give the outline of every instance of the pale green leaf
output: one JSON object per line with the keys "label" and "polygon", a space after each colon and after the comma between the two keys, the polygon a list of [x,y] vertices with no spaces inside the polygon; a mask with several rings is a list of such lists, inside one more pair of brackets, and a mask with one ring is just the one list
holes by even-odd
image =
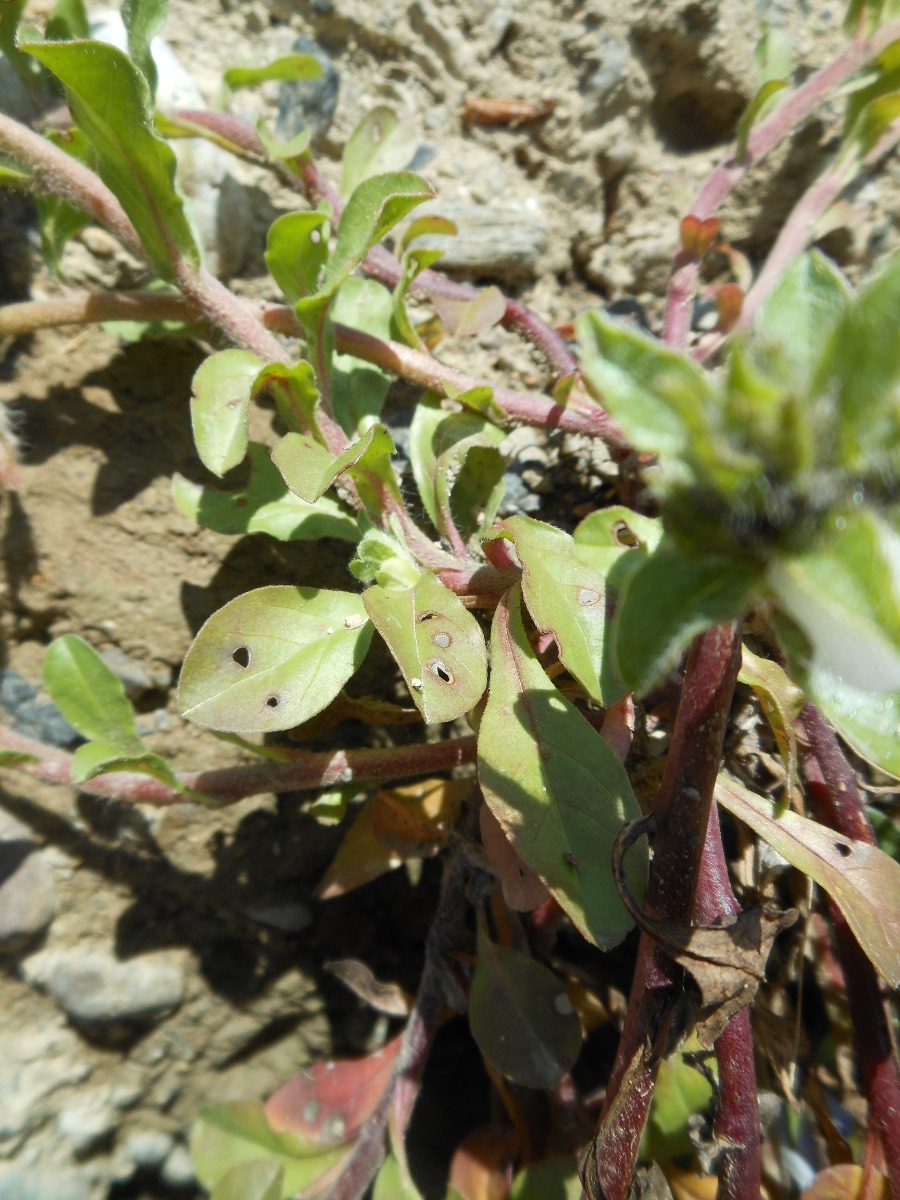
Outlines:
{"label": "pale green leaf", "polygon": [[302,158],[309,146],[311,138],[311,130],[306,127],[302,128],[293,136],[284,142],[272,135],[261,118],[256,125],[256,133],[269,159],[277,161],[284,161],[290,164],[293,160]]}
{"label": "pale green leaf", "polygon": [[[123,0],[121,11],[122,19],[127,31],[129,55],[132,61],[142,73],[148,84],[152,101],[155,96],[157,84],[157,69],[151,53],[152,40],[161,29],[165,21],[168,7],[168,0]],[[86,28],[82,36],[87,36]]]}
{"label": "pale green leaf", "polygon": [[454,720],[474,708],[484,693],[487,683],[487,653],[483,635],[477,621],[457,597],[430,572],[424,572],[414,587],[404,591],[390,590],[378,586],[368,589],[362,596],[366,611],[397,661],[414,701],[427,722],[436,723]]}
{"label": "pale green leaf", "polygon": [[383,511],[381,496],[386,491],[399,500],[399,489],[389,460],[395,446],[385,427],[377,424],[372,426],[340,456],[336,457],[309,436],[293,433],[287,434],[276,447],[271,457],[290,489],[309,503],[314,503],[346,470],[354,479],[365,507],[377,518]]}
{"label": "pale green leaf", "polygon": [[832,725],[862,758],[900,781],[900,690],[887,693],[876,693],[867,688],[855,688],[816,661],[801,669],[799,676],[809,697],[822,711]]}
{"label": "pale green leaf", "polygon": [[328,216],[324,212],[290,212],[276,219],[269,228],[265,258],[268,269],[290,303],[295,303],[302,298],[313,295],[318,289],[323,268],[328,257]]}
{"label": "pale green leaf", "polygon": [[371,1200],[422,1200],[421,1195],[413,1182],[404,1171],[399,1161],[393,1154],[389,1154],[385,1159],[374,1181]]}
{"label": "pale green leaf", "polygon": [[71,764],[71,778],[73,783],[80,783],[102,775],[117,772],[132,772],[149,775],[179,790],[183,790],[166,760],[157,754],[147,751],[139,741],[133,750],[125,753],[119,744],[91,741],[76,749]]}
{"label": "pale green leaf", "polygon": [[133,709],[125,694],[123,684],[102,659],[96,650],[80,637],[69,634],[52,641],[47,650],[43,665],[44,684],[48,694],[67,720],[86,738],[122,747],[136,747],[139,753],[144,749],[137,733]]}
{"label": "pale green leaf", "polygon": [[771,103],[778,93],[788,87],[788,79],[769,79],[760,86],[739,120],[736,131],[736,146],[735,155],[737,162],[742,163],[746,160],[747,141],[753,127],[775,106]]}
{"label": "pale green leaf", "polygon": [[408,166],[415,154],[418,139],[414,129],[408,122],[401,122],[390,107],[380,105],[371,111],[357,126],[347,141],[342,160],[342,194],[349,197],[357,186],[366,179],[379,174],[400,170]]}
{"label": "pale green leaf", "polygon": [[[334,354],[332,361],[331,384],[331,402],[334,415],[346,432],[352,436],[362,433],[379,415],[393,377],[380,367],[348,354]],[[330,312],[331,320],[386,340],[391,337],[392,305],[390,292],[378,282],[359,276],[350,276],[338,289]]]}
{"label": "pale green leaf", "polygon": [[[606,950],[620,942],[633,924],[621,900],[612,873],[612,847],[624,823],[641,815],[624,768],[601,736],[550,682],[529,644],[520,613],[521,592],[518,587],[507,594],[496,610],[491,639],[491,683],[478,735],[478,773],[485,799],[521,858],[540,877],[584,936]],[[643,893],[646,858],[628,859],[629,885],[639,894]]]}
{"label": "pale green leaf", "polygon": [[481,333],[492,327],[502,320],[506,309],[506,299],[496,285],[479,291],[474,298],[467,300],[459,300],[444,296],[439,293],[435,294],[432,302],[443,324],[450,333],[462,337],[470,336]]}
{"label": "pale green leaf", "polygon": [[87,38],[89,34],[89,21],[83,0],[57,0],[46,26],[46,39],[51,40],[63,40],[77,38]]}
{"label": "pale green leaf", "polygon": [[742,649],[742,666],[738,677],[741,682],[753,688],[759,700],[763,712],[771,728],[786,768],[785,799],[789,804],[797,779],[798,752],[795,728],[797,719],[805,701],[804,693],[790,678],[778,663],[759,657],[745,646]]}
{"label": "pale green leaf", "polygon": [[248,415],[253,387],[264,361],[249,351],[231,348],[212,355],[203,361],[193,377],[190,407],[194,439],[200,459],[209,470],[220,477],[244,459],[248,443]]}
{"label": "pale green leaf", "polygon": [[283,1191],[284,1179],[284,1163],[272,1158],[259,1158],[234,1165],[217,1182],[210,1196],[210,1200],[280,1200]]}
{"label": "pale green leaf", "polygon": [[582,1188],[577,1159],[574,1154],[549,1157],[528,1166],[517,1173],[512,1183],[509,1195],[510,1200],[581,1200]]}
{"label": "pale green leaf", "polygon": [[815,881],[839,907],[863,950],[892,988],[900,987],[900,864],[876,846],[844,837],[834,831],[790,810],[779,811],[769,798],[760,796],[722,775],[716,784],[716,801],[749,826],[791,864]]}
{"label": "pale green leaf", "polygon": [[209,618],[190,647],[182,669],[178,693],[179,709],[186,718],[206,727],[238,733],[266,732],[294,728],[328,706],[361,664],[371,640],[372,628],[360,598],[350,593],[284,586],[263,587],[238,597]]}
{"label": "pale green leaf", "polygon": [[262,67],[234,67],[225,71],[223,77],[225,84],[233,91],[270,81],[312,80],[320,77],[322,73],[321,63],[312,55],[295,53],[281,57]]}

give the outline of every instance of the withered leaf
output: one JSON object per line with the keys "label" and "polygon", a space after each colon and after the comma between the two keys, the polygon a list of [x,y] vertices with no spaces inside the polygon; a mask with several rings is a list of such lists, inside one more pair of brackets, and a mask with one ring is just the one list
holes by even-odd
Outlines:
{"label": "withered leaf", "polygon": [[360,960],[349,958],[325,962],[325,969],[339,979],[357,996],[377,1011],[389,1016],[404,1018],[408,1016],[412,1005],[412,997],[397,983],[385,983],[377,979],[369,966]]}
{"label": "withered leaf", "polygon": [[629,847],[639,838],[653,828],[653,819],[645,817],[625,827],[615,843],[613,859],[614,872],[624,903],[638,925],[661,944],[692,977],[699,993],[695,1032],[702,1046],[709,1050],[735,1014],[751,1003],[765,975],[766,962],[775,938],[797,920],[796,909],[782,911],[771,907],[747,909],[736,917],[726,916],[719,925],[685,927],[650,915],[638,905],[629,891],[623,868],[623,859]]}

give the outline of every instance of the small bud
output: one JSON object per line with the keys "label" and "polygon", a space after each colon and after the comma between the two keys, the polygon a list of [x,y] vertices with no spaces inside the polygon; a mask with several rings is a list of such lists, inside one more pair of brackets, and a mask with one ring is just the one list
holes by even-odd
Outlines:
{"label": "small bud", "polygon": [[744,291],[735,283],[728,283],[719,288],[715,296],[715,302],[718,315],[717,332],[726,333],[732,329],[740,316],[744,299]]}
{"label": "small bud", "polygon": [[684,253],[692,259],[699,260],[706,254],[718,236],[720,225],[719,219],[713,217],[702,221],[694,215],[688,215],[681,221],[680,228],[681,242]]}

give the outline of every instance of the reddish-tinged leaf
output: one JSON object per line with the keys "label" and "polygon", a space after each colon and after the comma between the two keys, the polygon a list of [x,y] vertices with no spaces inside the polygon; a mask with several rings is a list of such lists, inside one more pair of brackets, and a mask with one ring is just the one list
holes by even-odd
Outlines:
{"label": "reddish-tinged leaf", "polygon": [[825,1169],[817,1174],[811,1186],[802,1193],[801,1200],[889,1200],[890,1192],[888,1181],[884,1176],[873,1170],[866,1173],[861,1167],[854,1164],[841,1164]]}
{"label": "reddish-tinged leaf", "polygon": [[337,852],[316,890],[317,898],[324,900],[338,897],[377,878],[381,875],[400,866],[403,860],[400,854],[385,845],[376,838],[372,825],[372,818],[375,801],[374,796],[365,802],[345,835]]}
{"label": "reddish-tinged leaf", "polygon": [[389,790],[381,790],[376,795],[372,815],[372,829],[375,836],[383,845],[407,858],[433,854],[445,845],[448,828],[456,821],[462,803],[471,791],[471,783],[467,780],[429,780]]}
{"label": "reddish-tinged leaf", "polygon": [[353,1139],[376,1108],[390,1081],[394,1064],[403,1036],[398,1035],[378,1052],[358,1060],[329,1060],[305,1070],[278,1089],[265,1104],[265,1114],[272,1129],[279,1133],[289,1132],[328,1145],[342,1144]]}
{"label": "reddish-tinged leaf", "polygon": [[522,912],[532,912],[549,898],[548,888],[516,852],[499,822],[486,803],[482,804],[479,815],[480,829],[485,854],[500,882],[505,902],[511,910]]}
{"label": "reddish-tinged leaf", "polygon": [[512,1166],[519,1149],[519,1137],[511,1128],[492,1125],[477,1129],[467,1137],[457,1149],[452,1159],[448,1183],[463,1200],[503,1200],[508,1195],[512,1174]]}

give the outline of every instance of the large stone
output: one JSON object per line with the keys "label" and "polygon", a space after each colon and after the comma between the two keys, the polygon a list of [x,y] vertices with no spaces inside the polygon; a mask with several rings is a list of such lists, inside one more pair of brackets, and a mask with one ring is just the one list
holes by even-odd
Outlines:
{"label": "large stone", "polygon": [[8,953],[20,950],[49,926],[55,913],[55,884],[52,870],[38,849],[27,828],[8,814],[0,812],[0,951]]}
{"label": "large stone", "polygon": [[112,1032],[153,1023],[172,1013],[182,1002],[184,991],[184,980],[180,968],[169,960],[158,956],[141,958],[123,962],[96,951],[83,952],[74,950],[46,952],[32,957],[22,965],[27,981],[45,989],[72,1021],[92,1033]]}
{"label": "large stone", "polygon": [[[16,1031],[0,1041],[0,1094],[4,1098],[0,1110],[0,1141],[8,1143],[20,1140],[32,1130],[40,1126],[49,1114],[50,1103],[63,1088],[80,1083],[88,1076],[90,1070],[76,1036],[68,1028],[38,1028],[32,1030]],[[0,1183],[0,1200],[5,1196]]]}

